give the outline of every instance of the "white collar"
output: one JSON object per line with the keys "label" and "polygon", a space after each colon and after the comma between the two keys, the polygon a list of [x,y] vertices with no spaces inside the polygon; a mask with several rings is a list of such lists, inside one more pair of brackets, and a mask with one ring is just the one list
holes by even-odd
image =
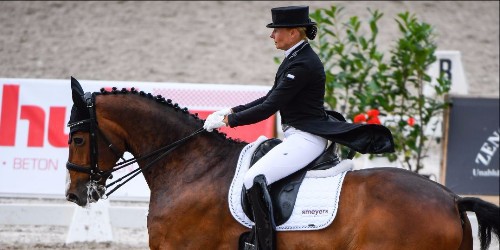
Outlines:
{"label": "white collar", "polygon": [[303,43],[304,43],[304,40],[300,40],[299,42],[287,50],[285,52],[285,57],[288,57],[291,52],[296,48]]}

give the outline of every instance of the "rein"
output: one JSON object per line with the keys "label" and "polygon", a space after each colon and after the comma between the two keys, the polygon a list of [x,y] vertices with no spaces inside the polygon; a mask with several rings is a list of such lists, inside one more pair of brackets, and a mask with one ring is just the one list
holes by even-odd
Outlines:
{"label": "rein", "polygon": [[[88,131],[90,134],[90,168],[88,167],[75,164],[68,161],[65,167],[69,170],[89,174],[91,183],[90,186],[104,191],[116,184],[119,184],[104,195],[107,197],[136,176],[152,167],[155,163],[188,140],[205,130],[201,128],[189,135],[181,139],[138,158],[133,158],[126,160],[122,157],[99,128],[96,120],[95,109],[95,94],[85,93],[85,98],[89,112],[91,118],[68,124],[67,126],[75,131]],[[120,158],[124,161],[117,163],[110,171],[103,171],[99,169],[97,162],[98,153],[97,146],[97,134],[101,134],[102,137],[109,146],[108,146],[118,158]],[[146,167],[136,169],[115,181],[105,186],[105,188],[96,184],[103,178],[112,177],[112,173],[125,167],[133,164],[141,160],[147,159],[156,155],[159,155],[145,166]],[[119,182],[128,177],[130,177],[120,184]]]}
{"label": "rein", "polygon": [[140,160],[146,159],[157,154],[162,153],[150,162],[143,168],[138,168],[124,176],[113,182],[105,186],[108,188],[116,184],[125,178],[131,175],[133,175],[127,179],[122,183],[120,183],[114,188],[109,192],[105,195],[108,196],[126,183],[139,174],[149,169],[155,163],[162,158],[168,155],[172,151],[189,139],[204,131],[204,129],[200,128],[191,134],[181,139],[170,144],[138,158],[129,159],[116,165],[110,172],[110,173],[118,170],[122,168],[135,163]]}

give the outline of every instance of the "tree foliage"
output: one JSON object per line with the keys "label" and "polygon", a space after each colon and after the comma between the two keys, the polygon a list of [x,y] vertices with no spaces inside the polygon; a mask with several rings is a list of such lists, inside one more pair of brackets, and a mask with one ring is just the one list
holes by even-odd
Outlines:
{"label": "tree foliage", "polygon": [[[369,10],[370,16],[366,26],[356,15],[343,20],[341,14],[344,8],[333,5],[329,8],[317,10],[309,15],[318,25],[317,39],[310,43],[317,52],[325,67],[326,79],[325,103],[329,108],[339,111],[351,122],[380,123],[389,128],[393,134],[397,152],[393,154],[383,154],[391,161],[397,161],[410,170],[417,172],[422,168],[422,160],[426,156],[431,136],[425,134],[426,129],[435,130],[437,125],[434,118],[439,118],[448,104],[444,98],[450,88],[450,81],[442,75],[437,78],[434,87],[436,94],[428,97],[422,92],[425,85],[431,86],[432,78],[426,72],[429,66],[436,61],[435,51],[437,47],[433,27],[427,23],[421,22],[413,15],[407,12],[398,14],[395,19],[400,32],[400,37],[389,52],[381,52],[377,45],[378,22],[383,16],[382,12]],[[432,138],[439,142],[440,136]],[[348,150],[343,148],[343,155]]]}

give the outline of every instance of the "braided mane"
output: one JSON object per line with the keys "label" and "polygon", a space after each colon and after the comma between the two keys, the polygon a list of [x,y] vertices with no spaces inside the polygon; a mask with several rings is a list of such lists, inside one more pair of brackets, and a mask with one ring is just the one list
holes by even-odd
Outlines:
{"label": "braided mane", "polygon": [[[176,112],[180,112],[186,115],[190,116],[194,119],[202,126],[205,120],[198,117],[198,113],[190,114],[187,107],[181,108],[178,103],[174,103],[171,99],[166,99],[160,95],[155,96],[150,93],[147,93],[143,91],[138,91],[134,86],[130,90],[123,88],[119,91],[117,87],[112,87],[112,91],[108,91],[104,88],[100,88],[100,92],[95,92],[96,95],[105,95],[132,94],[144,97],[155,101],[170,108],[173,108]],[[212,133],[216,134],[226,139],[236,143],[245,143],[239,139],[235,139],[228,137],[226,133],[220,132],[214,129]]]}

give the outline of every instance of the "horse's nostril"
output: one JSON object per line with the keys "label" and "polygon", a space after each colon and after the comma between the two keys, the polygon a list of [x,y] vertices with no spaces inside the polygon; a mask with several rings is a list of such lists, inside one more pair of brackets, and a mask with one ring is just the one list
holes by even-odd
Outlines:
{"label": "horse's nostril", "polygon": [[77,196],[75,194],[71,193],[69,194],[68,194],[66,198],[67,198],[68,201],[73,202],[77,204],[78,204],[78,200],[79,200]]}

